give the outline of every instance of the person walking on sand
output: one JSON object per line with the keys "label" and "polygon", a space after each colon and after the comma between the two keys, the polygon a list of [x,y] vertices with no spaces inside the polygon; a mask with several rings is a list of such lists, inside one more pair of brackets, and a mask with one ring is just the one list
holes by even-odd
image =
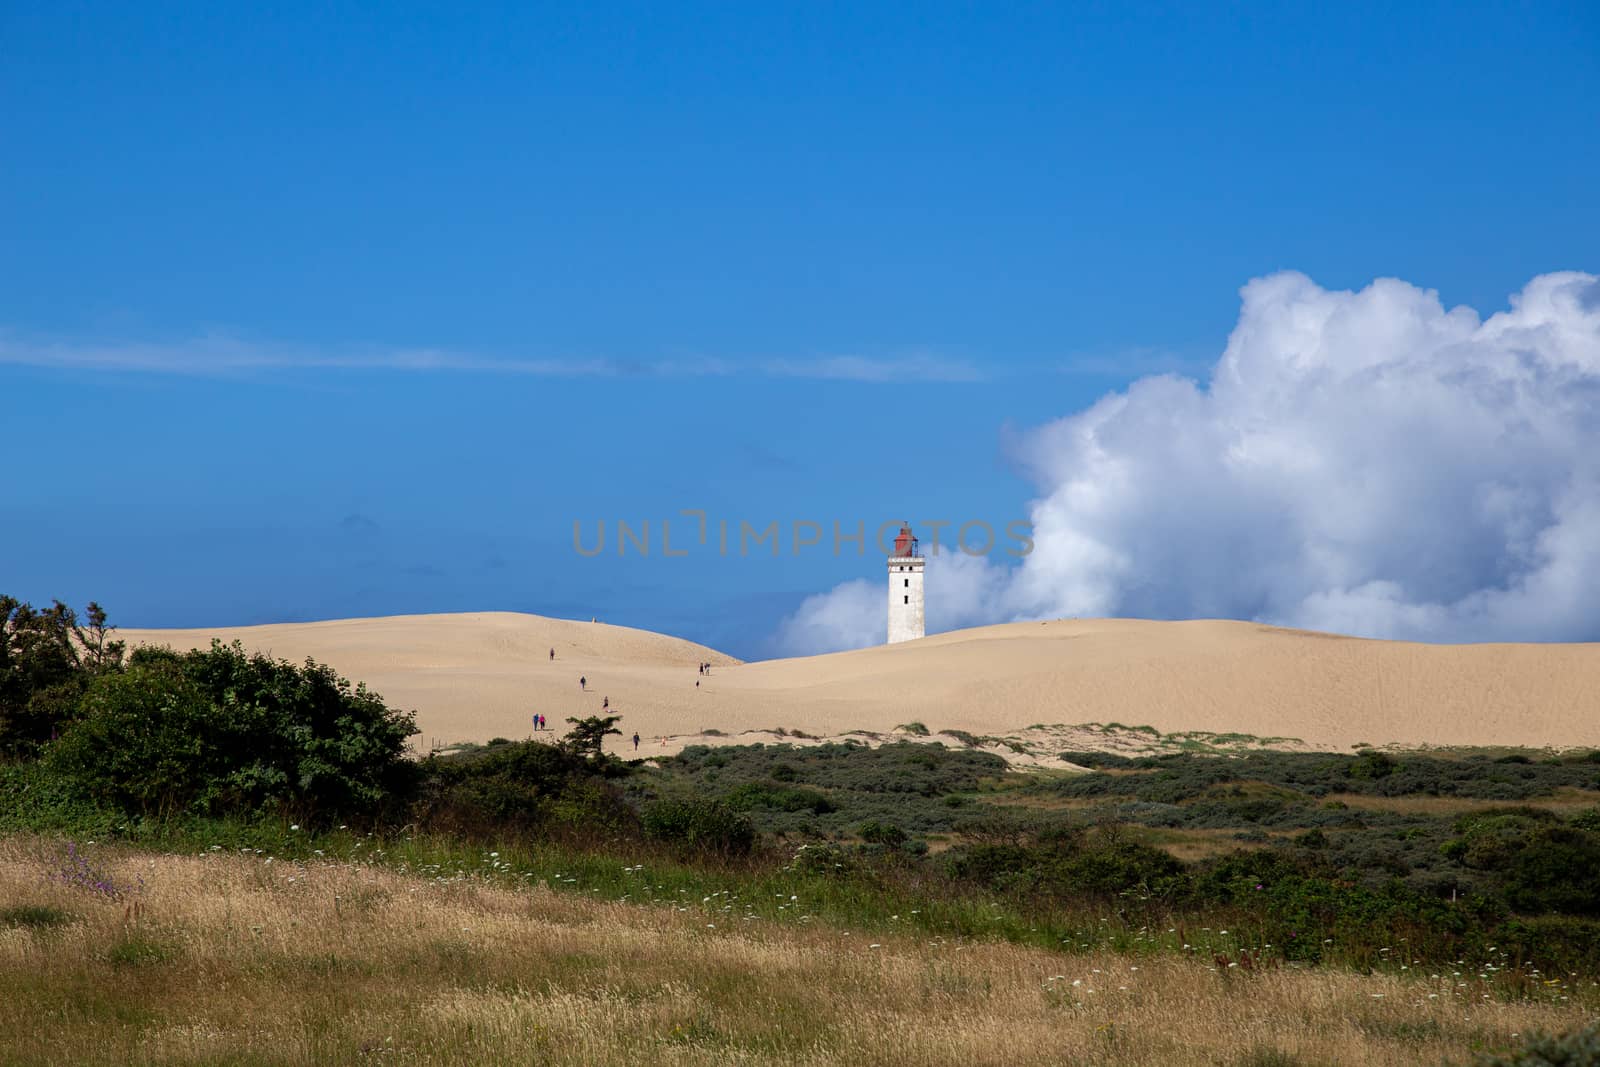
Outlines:
{"label": "person walking on sand", "polygon": [[586,677],[580,676],[580,689],[586,692]]}
{"label": "person walking on sand", "polygon": [[637,751],[640,743],[640,736],[636,731],[632,738],[634,750]]}
{"label": "person walking on sand", "polygon": [[555,658],[555,651],[553,647],[549,651],[549,658],[552,662]]}
{"label": "person walking on sand", "polygon": [[602,710],[605,711],[609,709],[609,700],[608,696],[603,698]]}

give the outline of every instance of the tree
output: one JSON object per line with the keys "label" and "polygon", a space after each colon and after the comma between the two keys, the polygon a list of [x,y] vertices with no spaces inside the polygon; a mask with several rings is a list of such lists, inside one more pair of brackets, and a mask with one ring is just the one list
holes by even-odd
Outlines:
{"label": "tree", "polygon": [[74,636],[82,650],[82,666],[92,674],[103,674],[121,667],[126,646],[124,641],[110,639],[110,633],[114,628],[107,625],[107,613],[96,601],[90,601],[86,610],[89,626],[78,626],[74,620],[72,628]]}
{"label": "tree", "polygon": [[9,596],[0,596],[0,754],[29,755],[51,739],[73,714],[91,673],[85,670],[83,640],[97,641],[97,646],[91,653],[95,672],[113,670],[121,666],[121,643],[108,641],[104,612],[96,605],[91,605],[91,626],[87,631],[79,627],[75,612],[60,601],[43,610]]}
{"label": "tree", "polygon": [[563,742],[570,750],[595,762],[603,759],[603,739],[609,735],[621,735],[621,731],[614,726],[622,717],[617,715],[583,717],[583,719],[569,717],[566,721],[573,724],[573,729],[563,738]]}

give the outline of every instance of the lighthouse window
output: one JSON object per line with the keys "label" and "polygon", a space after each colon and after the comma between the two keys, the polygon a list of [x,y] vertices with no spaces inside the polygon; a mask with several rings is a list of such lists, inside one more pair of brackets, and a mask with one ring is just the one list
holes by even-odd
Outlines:
{"label": "lighthouse window", "polygon": [[906,604],[909,604],[909,597],[908,595],[903,598],[903,602]]}
{"label": "lighthouse window", "polygon": [[907,578],[902,581],[904,581],[904,585],[905,587],[909,587],[909,579]]}

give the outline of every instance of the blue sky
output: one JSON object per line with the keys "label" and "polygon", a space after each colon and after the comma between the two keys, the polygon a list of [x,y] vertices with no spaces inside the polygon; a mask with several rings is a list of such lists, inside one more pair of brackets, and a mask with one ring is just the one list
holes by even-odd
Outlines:
{"label": "blue sky", "polygon": [[1240,318],[1242,285],[1290,269],[1335,292],[1394,276],[1489,317],[1540,273],[1596,268],[1600,238],[1600,15],[1591,4],[1416,4],[1216,7],[865,5],[434,8],[276,5],[273,12],[60,4],[0,10],[0,382],[10,454],[0,498],[0,589],[35,600],[101,601],[124,626],[218,625],[404,612],[511,609],[643,625],[759,656],[804,598],[882,569],[877,559],[822,550],[745,558],[578,556],[572,522],[660,521],[690,507],[736,523],[920,520],[1020,520],[1051,487],[1030,474],[1016,442],[1156,373],[1206,380]]}

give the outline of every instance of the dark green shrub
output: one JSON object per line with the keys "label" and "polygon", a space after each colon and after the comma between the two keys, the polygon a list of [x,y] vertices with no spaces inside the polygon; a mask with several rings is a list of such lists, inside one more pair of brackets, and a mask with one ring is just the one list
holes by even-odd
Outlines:
{"label": "dark green shrub", "polygon": [[648,837],[672,844],[694,853],[730,856],[748,854],[754,846],[755,832],[749,817],[719,800],[686,798],[657,800],[646,804],[640,812],[641,827]]}
{"label": "dark green shrub", "polygon": [[378,696],[337,676],[332,669],[309,660],[301,667],[214,642],[209,650],[176,654],[166,650],[139,649],[124,672],[97,676],[83,697],[78,718],[49,749],[46,762],[86,794],[135,814],[190,812],[215,815],[277,809],[309,820],[371,814],[410,789],[415,768],[405,757],[406,739],[416,731],[411,714],[389,710]]}
{"label": "dark green shrub", "polygon": [[1303,848],[1314,849],[1322,849],[1328,847],[1328,838],[1320,828],[1314,828],[1295,837],[1294,842]]}
{"label": "dark green shrub", "polygon": [[1020,844],[987,842],[975,844],[948,854],[947,870],[951,877],[1001,891],[1032,883],[1029,874],[1037,869],[1039,858],[1033,850]]}
{"label": "dark green shrub", "polygon": [[1385,753],[1374,750],[1368,750],[1351,761],[1346,772],[1349,777],[1360,780],[1373,780],[1385,778],[1394,773],[1399,767],[1397,760]]}
{"label": "dark green shrub", "polygon": [[1113,835],[1091,836],[1082,847],[1070,854],[1062,868],[1062,873],[1070,890],[1109,897],[1137,890],[1165,893],[1175,887],[1183,872],[1183,865],[1164,851]]}
{"label": "dark green shrub", "polygon": [[729,792],[724,799],[729,806],[741,812],[761,808],[790,812],[808,811],[814,814],[826,814],[837,810],[836,805],[824,794],[814,789],[781,785],[773,782],[748,782]]}
{"label": "dark green shrub", "polygon": [[825,744],[800,749],[786,744],[719,747],[690,746],[676,757],[662,762],[665,775],[704,795],[724,796],[730,803],[747,811],[759,831],[787,834],[851,834],[856,826],[868,821],[892,822],[911,834],[947,831],[956,815],[944,798],[953,793],[977,789],[985,779],[1001,777],[1006,771],[1004,762],[994,755],[931,744],[903,741],[872,747],[855,744]]}
{"label": "dark green shrub", "polygon": [[1504,1053],[1480,1056],[1475,1062],[1476,1067],[1600,1067],[1600,1023],[1592,1023],[1583,1028],[1555,1036],[1535,1034],[1525,1039],[1520,1048]]}
{"label": "dark green shrub", "polygon": [[612,759],[595,762],[572,747],[529,740],[449,755],[428,757],[419,768],[420,781],[414,811],[415,821],[432,829],[482,838],[506,835],[570,838],[587,838],[627,829],[634,821],[632,810],[612,780],[629,776],[628,766]]}
{"label": "dark green shrub", "polygon": [[857,835],[863,842],[891,847],[900,847],[907,842],[908,836],[904,830],[894,824],[874,821],[861,824],[857,830]]}
{"label": "dark green shrub", "polygon": [[1600,919],[1553,915],[1510,919],[1495,932],[1496,942],[1508,959],[1529,961],[1548,972],[1586,973],[1594,968],[1594,961],[1600,960]]}
{"label": "dark green shrub", "polygon": [[0,763],[0,833],[23,831],[69,831],[103,837],[127,821],[127,816],[118,808],[98,802],[82,793],[72,782],[37,761],[8,764]]}
{"label": "dark green shrub", "polygon": [[1595,878],[1600,869],[1600,835],[1568,827],[1549,826],[1527,836],[1520,850],[1511,855],[1503,874],[1504,895],[1511,907],[1524,914],[1553,913],[1600,917],[1600,879]]}
{"label": "dark green shrub", "polygon": [[82,717],[48,750],[47,765],[87,795],[133,813],[168,814],[189,810],[206,812],[225,807],[234,786],[229,777],[238,772],[264,788],[287,789],[287,774],[282,768],[262,767],[254,759],[242,767],[232,765],[228,754],[248,747],[250,729],[243,716],[225,716],[175,663],[139,663],[124,673],[100,677],[84,699]]}
{"label": "dark green shrub", "polygon": [[831,877],[847,877],[858,869],[856,856],[836,844],[824,842],[801,846],[790,866],[792,870],[798,873]]}
{"label": "dark green shrub", "polygon": [[175,954],[167,944],[136,931],[128,933],[108,951],[106,959],[115,967],[124,968],[151,966],[169,961]]}
{"label": "dark green shrub", "polygon": [[1310,1063],[1291,1053],[1280,1050],[1270,1046],[1257,1046],[1234,1061],[1234,1067],[1313,1067]]}
{"label": "dark green shrub", "polygon": [[72,915],[60,908],[49,905],[19,905],[0,910],[0,928],[8,927],[47,930],[58,928],[69,924],[72,920]]}
{"label": "dark green shrub", "polygon": [[1600,917],[1600,884],[1592,875],[1600,866],[1600,834],[1561,821],[1554,813],[1538,808],[1516,807],[1484,811],[1459,818],[1454,827],[1460,836],[1443,844],[1441,854],[1468,868],[1495,874],[1494,884],[1511,907],[1524,915],[1548,912]]}
{"label": "dark green shrub", "polygon": [[1586,809],[1573,815],[1569,821],[1571,825],[1577,828],[1593,832],[1600,832],[1600,806]]}

